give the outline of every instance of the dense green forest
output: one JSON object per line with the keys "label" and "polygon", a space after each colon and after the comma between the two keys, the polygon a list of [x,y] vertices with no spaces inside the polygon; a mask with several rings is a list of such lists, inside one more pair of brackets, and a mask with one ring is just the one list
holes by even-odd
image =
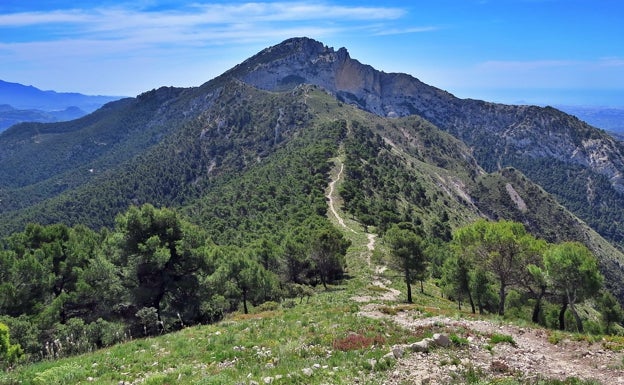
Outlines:
{"label": "dense green forest", "polygon": [[29,359],[55,358],[87,351],[137,337],[161,333],[200,323],[207,323],[219,320],[228,312],[240,309],[246,313],[249,306],[298,296],[305,292],[303,285],[320,284],[326,285],[342,278],[344,273],[344,255],[349,242],[322,217],[312,218],[278,244],[265,239],[242,246],[215,244],[205,230],[189,222],[173,210],[144,205],[132,208],[117,217],[115,229],[96,232],[83,226],[69,227],[62,225],[30,225],[22,232],[15,233],[3,241],[0,253],[1,290],[3,294],[0,304],[0,322],[8,325],[13,342],[19,343]]}
{"label": "dense green forest", "polygon": [[[231,311],[247,313],[250,306],[264,306],[279,300],[285,307],[292,299],[310,294],[309,285],[326,287],[346,277],[344,257],[350,242],[321,215],[295,226],[277,244],[265,236],[241,246],[235,243],[219,245],[213,242],[207,231],[191,223],[182,215],[171,209],[154,207],[146,204],[119,215],[112,230],[93,231],[83,226],[68,227],[61,224],[43,226],[33,224],[3,240],[0,253],[1,291],[6,294],[0,303],[0,324],[10,337],[2,354],[4,366],[27,360],[57,358],[84,352],[139,337],[164,333],[193,325],[218,321]],[[616,333],[623,332],[624,313],[614,296],[603,289],[603,281],[595,256],[579,242],[548,243],[532,235],[518,222],[480,220],[453,230],[451,240],[445,242],[412,223],[401,222],[390,225],[384,238],[388,246],[387,263],[402,275],[407,287],[407,299],[411,302],[411,284],[428,280],[438,284],[448,298],[470,306],[473,312],[507,315],[562,330]],[[593,308],[582,305],[586,299],[592,300]],[[589,309],[600,316],[590,316]]]}
{"label": "dense green forest", "polygon": [[136,206],[116,217],[114,228],[95,231],[83,225],[28,225],[24,231],[14,233],[4,241],[2,251],[2,291],[7,294],[0,305],[2,320],[31,359],[62,356],[104,346],[136,336],[149,335],[190,325],[218,320],[226,313],[241,308],[245,313],[250,305],[300,295],[307,290],[304,285],[327,285],[343,277],[345,268],[344,255],[349,242],[326,219],[327,206],[324,195],[330,168],[328,160],[335,152],[337,143],[346,134],[346,121],[335,121],[309,130],[280,150],[273,160],[254,165],[236,178],[227,179],[182,213],[149,205]]}

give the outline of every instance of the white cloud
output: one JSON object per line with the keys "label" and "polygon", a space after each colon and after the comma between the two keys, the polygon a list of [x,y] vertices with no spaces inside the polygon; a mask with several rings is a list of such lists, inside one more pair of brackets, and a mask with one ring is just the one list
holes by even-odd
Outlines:
{"label": "white cloud", "polygon": [[382,28],[374,34],[377,36],[398,35],[403,34],[421,33],[424,32],[430,32],[435,31],[439,29],[438,27],[430,26],[424,26],[420,27],[416,27],[398,28],[393,28],[385,29],[387,28]]}
{"label": "white cloud", "polygon": [[[0,43],[10,44],[9,49],[31,48],[33,43],[55,47],[60,44],[67,45],[68,40],[76,40],[78,45],[83,41],[102,41],[104,46],[117,45],[132,51],[141,46],[145,48],[173,44],[181,46],[199,46],[243,43],[296,36],[308,36],[321,37],[347,30],[362,30],[362,23],[396,20],[406,13],[403,9],[391,7],[356,7],[298,2],[250,2],[239,4],[195,4],[179,10],[170,10],[145,12],[138,9],[118,6],[85,10],[77,9],[48,12],[28,12],[0,15],[0,27],[14,34],[5,33],[0,38]],[[37,29],[45,32],[36,34]]]}
{"label": "white cloud", "polygon": [[600,66],[607,67],[624,67],[624,58],[614,57],[608,57],[604,58],[601,58],[599,64]]}
{"label": "white cloud", "polygon": [[78,10],[65,10],[63,11],[39,12],[24,12],[18,13],[0,14],[0,27],[25,27],[37,25],[57,23],[87,23],[90,17],[89,13]]}
{"label": "white cloud", "polygon": [[[125,76],[131,80],[134,65],[141,68],[141,76],[150,77],[155,84],[195,85],[208,79],[190,80],[189,67],[208,69],[222,64],[223,49],[237,47],[237,54],[253,46],[253,53],[266,46],[294,36],[306,36],[323,39],[343,33],[373,34],[397,23],[408,12],[402,8],[378,6],[350,6],[324,2],[299,1],[295,2],[272,2],[220,3],[192,3],[177,9],[150,10],[150,5],[105,6],[83,10],[77,2],[75,8],[46,12],[25,12],[0,14],[0,60],[3,64],[3,76],[10,80],[39,84],[43,81],[51,88],[90,92],[86,83],[96,80],[77,78],[98,73],[100,77]],[[132,87],[129,83],[128,88],[116,93],[134,94],[142,91],[142,85]],[[228,68],[220,67],[202,76],[216,75]],[[53,84],[54,78],[62,87]],[[162,70],[156,74],[156,67]]]}
{"label": "white cloud", "polygon": [[0,15],[0,27],[15,27],[44,26],[54,24],[74,24],[83,33],[92,33],[122,31],[137,33],[146,28],[160,27],[167,30],[178,28],[190,29],[207,25],[237,24],[243,21],[249,24],[272,22],[314,21],[318,22],[341,21],[397,20],[407,12],[403,9],[391,7],[354,7],[297,2],[293,3],[283,2],[265,2],[260,3],[226,4],[198,4],[186,9],[146,12],[132,8],[116,7],[99,8],[87,10],[80,9],[46,12],[26,12]]}

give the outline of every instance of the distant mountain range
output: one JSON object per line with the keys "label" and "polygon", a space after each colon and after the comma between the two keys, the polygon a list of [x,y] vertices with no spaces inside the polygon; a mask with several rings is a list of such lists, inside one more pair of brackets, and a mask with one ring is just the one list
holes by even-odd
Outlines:
{"label": "distant mountain range", "polygon": [[96,110],[106,103],[120,99],[120,96],[93,96],[76,93],[61,93],[53,91],[44,91],[32,86],[28,86],[17,83],[13,83],[0,80],[0,132],[17,123],[24,122],[39,122],[48,123],[76,119]]}
{"label": "distant mountain range", "polygon": [[82,117],[88,113],[79,108],[74,106],[68,107],[64,110],[50,111],[46,111],[34,109],[17,109],[7,104],[0,105],[0,132],[18,123],[27,122],[34,122],[47,123],[65,121],[76,119]]}
{"label": "distant mountain range", "polygon": [[594,126],[619,135],[624,135],[624,108],[614,108],[590,106],[580,106],[558,105],[555,107],[569,114],[573,115],[586,122]]}

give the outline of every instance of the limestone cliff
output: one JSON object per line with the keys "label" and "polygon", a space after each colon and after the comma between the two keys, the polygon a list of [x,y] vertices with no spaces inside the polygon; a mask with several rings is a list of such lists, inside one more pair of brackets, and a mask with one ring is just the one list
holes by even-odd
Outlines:
{"label": "limestone cliff", "polygon": [[[345,47],[335,50],[309,38],[294,38],[264,50],[221,76],[233,77],[259,88],[273,91],[290,89],[302,83],[314,84],[322,87],[342,101],[381,116],[392,117],[418,115],[462,140],[473,149],[475,157],[486,170],[493,171],[509,166],[516,167],[559,197],[566,206],[590,205],[575,212],[592,225],[606,227],[602,233],[619,242],[624,241],[624,229],[615,229],[606,222],[612,221],[612,214],[605,212],[616,207],[624,216],[624,145],[605,133],[572,116],[550,107],[504,105],[469,99],[460,99],[447,92],[426,84],[407,74],[382,72],[351,58]],[[596,195],[592,186],[608,183],[607,190]],[[588,190],[594,191],[592,196],[584,195]],[[598,213],[596,218],[591,217],[594,212]]]}

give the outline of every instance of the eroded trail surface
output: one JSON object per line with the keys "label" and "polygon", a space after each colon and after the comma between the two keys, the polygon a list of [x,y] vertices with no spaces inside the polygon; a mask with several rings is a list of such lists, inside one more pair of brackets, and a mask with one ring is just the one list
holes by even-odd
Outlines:
{"label": "eroded trail surface", "polygon": [[[623,354],[606,348],[604,342],[591,343],[583,341],[562,340],[555,344],[548,341],[548,334],[545,329],[524,327],[496,323],[491,321],[455,319],[440,316],[420,318],[420,314],[416,312],[401,312],[393,316],[387,316],[378,311],[375,304],[366,305],[361,315],[378,318],[388,317],[400,325],[412,331],[431,330],[449,335],[454,334],[467,339],[468,343],[462,347],[440,348],[427,353],[412,353],[401,358],[389,374],[386,384],[422,383],[435,384],[446,384],[459,373],[471,369],[495,377],[519,377],[529,382],[538,379],[556,379],[563,380],[569,377],[599,381],[605,385],[615,385],[624,384],[624,368],[622,360]],[[511,336],[516,344],[504,343],[493,344],[491,340],[493,333]]]}
{"label": "eroded trail surface", "polygon": [[[401,293],[398,290],[386,287],[391,282],[381,277],[387,267],[381,265],[373,266],[371,259],[372,254],[375,248],[376,240],[377,235],[372,233],[365,233],[367,241],[366,250],[362,254],[362,258],[366,260],[368,267],[374,272],[372,278],[371,285],[376,286],[380,288],[379,292],[373,296],[369,295],[357,296],[351,298],[353,301],[363,303],[374,301],[396,301]],[[329,188],[326,196],[328,200],[329,209],[338,222],[340,226],[349,231],[355,233],[359,233],[348,225],[340,214],[340,210],[336,209],[337,201],[336,183],[338,183],[344,172],[344,164],[338,161],[337,165],[339,170],[332,179],[329,184]]]}
{"label": "eroded trail surface", "polygon": [[334,179],[329,183],[329,190],[326,196],[328,200],[330,210],[337,220],[340,226],[353,232],[356,232],[347,226],[343,218],[341,217],[336,209],[335,194],[336,196],[335,185],[340,179],[343,173],[344,168],[344,164],[340,162],[340,169],[338,173]]}
{"label": "eroded trail surface", "polygon": [[[376,234],[366,233],[367,244],[362,256],[371,270],[371,286],[379,288],[372,294],[356,296],[350,299],[362,304],[360,315],[375,318],[388,318],[405,328],[417,334],[427,331],[459,336],[467,341],[463,346],[446,348],[437,348],[425,353],[408,353],[399,358],[382,383],[389,385],[414,384],[444,385],[464,376],[467,371],[475,371],[479,376],[520,378],[528,384],[538,379],[556,379],[563,380],[570,377],[598,381],[604,385],[624,385],[624,353],[608,349],[607,343],[564,340],[556,344],[549,342],[548,333],[545,329],[510,325],[487,320],[456,319],[442,316],[427,317],[417,311],[400,311],[395,316],[380,312],[381,307],[400,300],[401,292],[388,286],[392,283],[383,277],[387,267],[382,265],[373,265],[371,257],[376,245]],[[358,233],[346,224],[336,207],[336,195],[335,186],[343,174],[344,165],[340,162],[340,169],[329,185],[328,199],[331,213],[335,216],[340,226],[354,233]],[[495,334],[511,336],[515,343],[492,343],[491,338]]]}

